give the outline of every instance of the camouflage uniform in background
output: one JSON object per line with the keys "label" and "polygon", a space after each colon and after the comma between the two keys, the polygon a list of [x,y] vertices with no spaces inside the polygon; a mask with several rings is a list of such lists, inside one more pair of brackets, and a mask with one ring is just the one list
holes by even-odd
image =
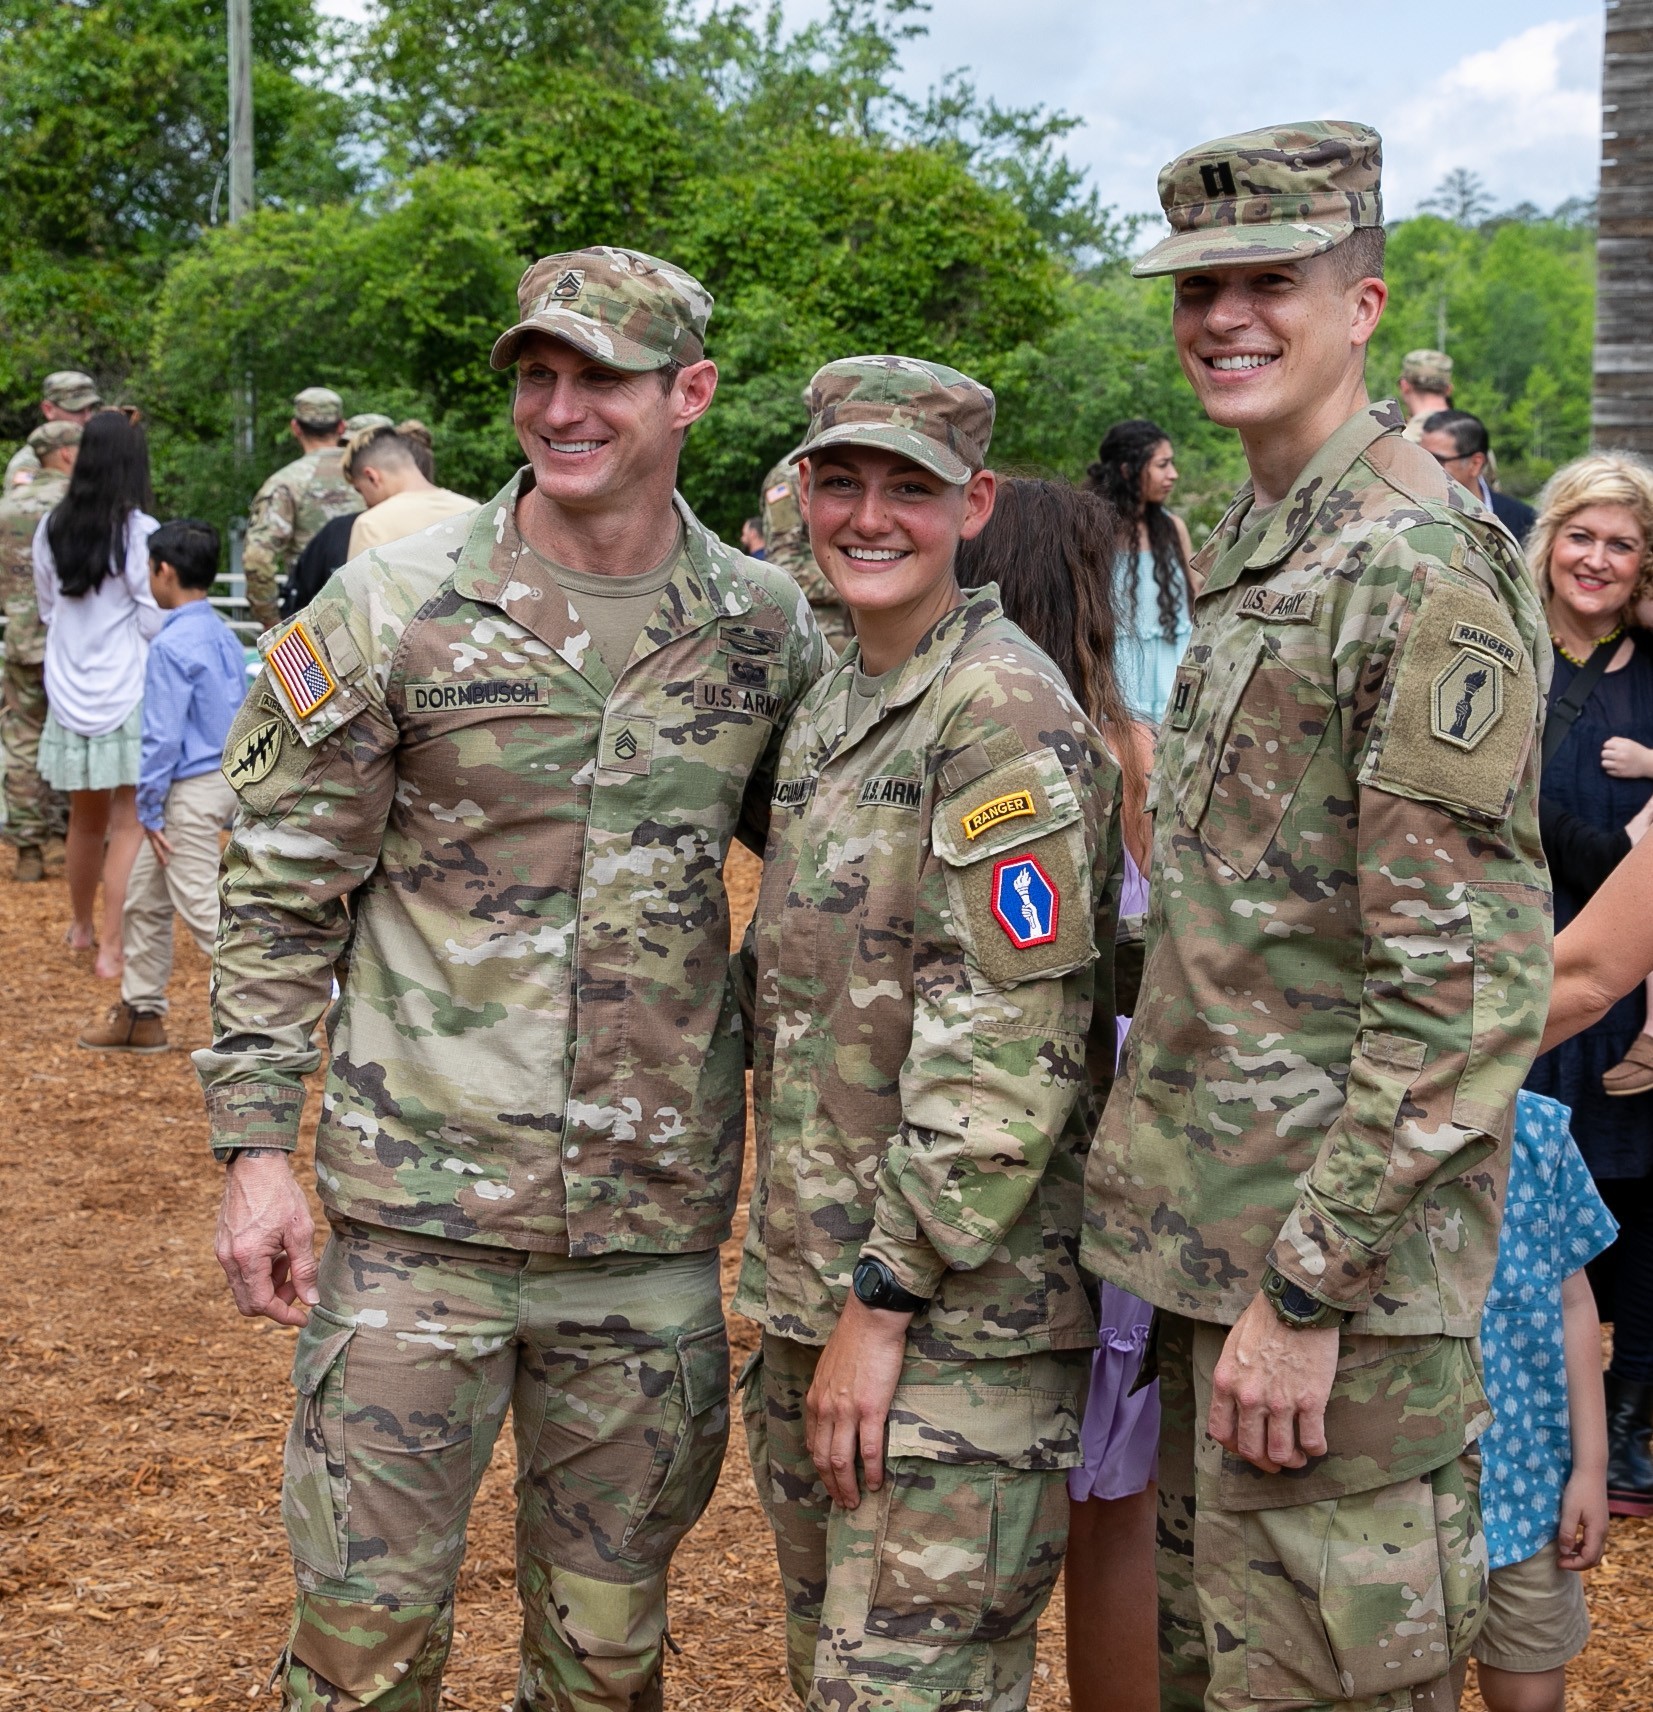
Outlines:
{"label": "camouflage uniform in background", "polygon": [[[335,964],[348,952],[316,1145],[318,1188],[335,1228],[293,1369],[298,1398],[282,1499],[301,1589],[286,1673],[288,1708],[435,1709],[469,1504],[509,1404],[519,1451],[518,1570],[525,1615],[522,1712],[657,1709],[670,1551],[710,1498],[727,1436],[729,1379],[715,1249],[727,1235],[742,1162],[745,1058],[722,870],[734,837],[761,848],[782,722],[822,664],[808,606],[788,580],[724,547],[677,501],[682,544],[671,577],[616,684],[572,602],[516,528],[526,471],[485,506],[357,558],[290,626],[264,640],[267,664],[226,743],[224,770],[239,794],[215,964],[213,1048],[197,1054],[217,1148],[293,1145]],[[589,283],[556,333],[620,368],[659,367],[657,347],[622,338],[620,316],[691,319],[674,271],[610,250],[538,263]]]}
{"label": "camouflage uniform in background", "polygon": [[814,558],[799,501],[800,474],[796,466],[785,459],[767,474],[762,488],[763,520],[767,561],[786,571],[806,594],[826,642],[835,655],[841,655],[855,635],[847,607]]}
{"label": "camouflage uniform in background", "polygon": [[[1451,1682],[1483,1617],[1485,1565],[1474,1441],[1488,1420],[1475,1337],[1496,1253],[1513,1099],[1539,1043],[1549,996],[1551,910],[1536,818],[1539,725],[1550,664],[1540,600],[1512,542],[1487,512],[1401,435],[1395,404],[1362,409],[1324,443],[1282,503],[1257,514],[1248,485],[1195,561],[1195,627],[1162,729],[1149,802],[1157,810],[1146,960],[1136,1025],[1086,1173],[1085,1265],[1157,1305],[1161,1392],[1160,1557],[1163,1698],[1167,1708],[1354,1707],[1376,1712],[1453,1706]],[[1348,1316],[1326,1421],[1329,1456],[1270,1477],[1205,1435],[1212,1373],[1227,1330],[1256,1296],[1268,1268]],[[1378,219],[1376,133],[1330,125],[1323,154],[1310,136],[1248,154],[1257,137],[1209,144],[1166,170],[1162,197],[1221,169],[1280,191],[1272,218],[1294,219],[1296,179],[1347,191],[1342,228]],[[1220,232],[1194,229],[1168,266],[1233,264]]]}
{"label": "camouflage uniform in background", "polygon": [[[326,521],[363,510],[363,501],[342,475],[342,448],[330,446],[307,452],[267,477],[253,499],[242,555],[247,601],[253,617],[266,629],[279,620],[281,586],[297,558]],[[330,408],[337,423],[343,407],[338,395],[325,388],[308,388],[294,399],[295,419],[316,434],[330,426],[323,418]]]}
{"label": "camouflage uniform in background", "polygon": [[[1440,393],[1449,399],[1452,390],[1453,362],[1449,355],[1432,349],[1418,349],[1407,353],[1402,361],[1401,380],[1430,392]],[[1424,423],[1431,411],[1425,409],[1407,419],[1403,433],[1406,441],[1421,445]]]}
{"label": "camouflage uniform in background", "polygon": [[11,488],[0,502],[0,594],[6,618],[4,671],[0,683],[0,744],[4,757],[5,840],[24,852],[65,834],[68,800],[41,777],[36,762],[47,711],[43,666],[47,633],[39,613],[33,574],[32,541],[40,521],[67,493],[68,475],[39,467],[38,456],[53,444],[78,443],[79,427],[49,422],[30,436],[31,455],[36,456],[35,475]]}
{"label": "camouflage uniform in background", "polygon": [[[58,371],[47,376],[42,388],[43,401],[73,414],[77,422],[81,413],[94,409],[102,403],[96,385],[90,376],[78,371]],[[8,497],[37,477],[43,465],[31,437],[9,457],[0,484],[0,498]]]}
{"label": "camouflage uniform in background", "polygon": [[[756,1485],[774,1531],[786,1594],[789,1675],[811,1712],[917,1712],[1026,1705],[1038,1620],[1059,1574],[1067,1533],[1065,1470],[1082,1460],[1077,1428],[1097,1325],[1076,1265],[1083,1153],[1096,1115],[1086,1058],[1104,1086],[1112,1051],[1111,956],[1118,852],[1115,767],[1055,668],[1005,616],[989,586],[943,616],[864,708],[851,699],[858,648],[806,696],[786,734],[751,944],[756,1016],[754,1083],[758,1168],[736,1308],[765,1327],[762,1349],[742,1385]],[[888,1422],[885,1484],[852,1511],[831,1504],[805,1446],[803,1401],[862,1254],[884,1260],[904,1288],[931,1301],[913,1320]],[[856,359],[816,376],[817,428],[835,386],[878,397],[877,359]],[[947,370],[908,365],[892,377],[920,422]],[[1023,902],[1018,876],[1045,888]]]}

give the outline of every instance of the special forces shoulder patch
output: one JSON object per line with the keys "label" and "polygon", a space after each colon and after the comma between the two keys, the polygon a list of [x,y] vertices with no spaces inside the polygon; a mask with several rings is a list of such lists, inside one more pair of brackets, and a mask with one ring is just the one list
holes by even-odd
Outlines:
{"label": "special forces shoulder patch", "polygon": [[231,750],[226,751],[221,769],[229,784],[238,791],[259,783],[272,771],[280,757],[283,745],[283,722],[278,718],[272,718],[252,728]]}

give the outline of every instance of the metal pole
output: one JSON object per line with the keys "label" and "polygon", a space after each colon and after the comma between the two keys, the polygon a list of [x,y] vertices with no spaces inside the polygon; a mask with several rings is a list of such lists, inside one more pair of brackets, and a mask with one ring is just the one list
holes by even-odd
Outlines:
{"label": "metal pole", "polygon": [[[254,152],[250,0],[227,0],[229,81],[228,216],[232,225],[251,213],[254,205]],[[236,388],[234,442],[237,461],[250,468],[255,450],[255,401],[250,367],[244,365]]]}

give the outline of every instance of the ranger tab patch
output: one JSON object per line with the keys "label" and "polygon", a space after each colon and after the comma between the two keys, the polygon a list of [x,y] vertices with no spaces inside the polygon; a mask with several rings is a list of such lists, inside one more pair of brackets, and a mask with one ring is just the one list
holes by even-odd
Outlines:
{"label": "ranger tab patch", "polygon": [[296,718],[305,719],[327,702],[339,686],[302,618],[292,625],[266,656],[266,663],[285,691]]}
{"label": "ranger tab patch", "polygon": [[1435,678],[1432,688],[1431,729],[1435,738],[1465,751],[1473,750],[1496,725],[1504,710],[1502,671],[1479,647],[1463,646],[1451,664]]}
{"label": "ranger tab patch", "polygon": [[1060,891],[1037,859],[1027,854],[1000,860],[994,868],[990,896],[993,915],[1011,943],[1020,951],[1056,941],[1060,904]]}
{"label": "ranger tab patch", "polygon": [[974,840],[1004,821],[1038,814],[1033,795],[1027,790],[1018,790],[994,799],[961,816],[961,825],[967,839]]}

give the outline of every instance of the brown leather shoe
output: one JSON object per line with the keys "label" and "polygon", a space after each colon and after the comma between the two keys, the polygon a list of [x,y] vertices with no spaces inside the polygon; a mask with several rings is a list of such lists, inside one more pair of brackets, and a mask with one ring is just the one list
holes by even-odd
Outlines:
{"label": "brown leather shoe", "polygon": [[1602,1079],[1603,1089],[1610,1097],[1626,1097],[1653,1091],[1653,1037],[1639,1033],[1620,1063],[1604,1073]]}
{"label": "brown leather shoe", "polygon": [[19,883],[31,883],[43,881],[45,876],[43,852],[38,845],[18,845],[13,880]]}
{"label": "brown leather shoe", "polygon": [[164,1052],[170,1049],[162,1016],[156,1013],[138,1011],[122,1000],[111,1006],[103,1022],[88,1026],[81,1034],[77,1042],[80,1047],[96,1051],[126,1051],[148,1054]]}

